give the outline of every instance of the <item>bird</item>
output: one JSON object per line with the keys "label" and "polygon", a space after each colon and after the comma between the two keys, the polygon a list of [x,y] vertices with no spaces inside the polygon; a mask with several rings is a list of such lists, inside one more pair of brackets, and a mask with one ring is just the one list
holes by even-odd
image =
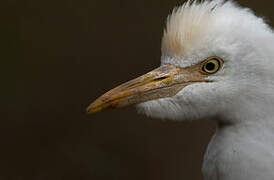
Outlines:
{"label": "bird", "polygon": [[189,0],[180,6],[176,7],[167,18],[166,26],[163,33],[161,49],[162,53],[160,67],[148,73],[121,85],[107,92],[92,103],[87,109],[89,114],[94,114],[109,109],[119,108],[131,105],[136,105],[138,112],[154,118],[167,119],[178,121],[186,121],[203,120],[209,118],[216,122],[216,131],[207,148],[204,158],[202,169],[204,180],[274,180],[274,33],[271,27],[264,18],[258,16],[250,9],[242,6],[231,0],[215,0],[193,1]]}

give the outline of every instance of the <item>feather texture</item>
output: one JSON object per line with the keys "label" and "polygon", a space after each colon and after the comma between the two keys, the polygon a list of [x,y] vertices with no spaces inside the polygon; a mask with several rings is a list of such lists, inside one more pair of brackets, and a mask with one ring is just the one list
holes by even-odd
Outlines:
{"label": "feather texture", "polygon": [[224,66],[219,72],[207,78],[213,83],[197,83],[190,85],[183,89],[174,97],[150,101],[138,105],[138,110],[148,116],[178,120],[188,120],[210,118],[214,118],[218,124],[217,131],[208,148],[204,161],[203,172],[206,180],[270,180],[274,179],[274,94],[274,50],[274,33],[262,18],[255,16],[250,9],[241,7],[230,1],[215,0],[211,1],[207,0],[199,3],[190,1],[175,9],[168,18],[162,41],[162,65],[170,64],[182,67],[187,67],[201,62],[211,56],[220,56],[224,61]]}

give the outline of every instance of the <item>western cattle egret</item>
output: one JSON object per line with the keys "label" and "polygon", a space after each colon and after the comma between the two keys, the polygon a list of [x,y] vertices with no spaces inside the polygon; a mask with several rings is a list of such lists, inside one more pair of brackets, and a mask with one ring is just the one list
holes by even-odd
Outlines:
{"label": "western cattle egret", "polygon": [[177,120],[186,120],[211,118],[216,120],[218,125],[216,133],[209,145],[204,159],[203,172],[205,180],[274,180],[274,174],[274,63],[274,34],[271,28],[265,23],[263,19],[258,17],[249,9],[241,7],[230,1],[214,0],[206,0],[201,2],[188,2],[174,10],[168,18],[162,41],[162,51],[161,66],[157,69],[124,84],[106,93],[89,106],[88,112],[92,114],[106,109],[122,107],[129,105],[136,104],[140,112],[153,117]]}

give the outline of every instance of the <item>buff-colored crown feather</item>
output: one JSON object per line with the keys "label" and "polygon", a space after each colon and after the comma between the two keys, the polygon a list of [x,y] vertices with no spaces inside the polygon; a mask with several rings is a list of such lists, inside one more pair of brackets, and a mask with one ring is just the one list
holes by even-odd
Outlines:
{"label": "buff-colored crown feather", "polygon": [[214,10],[223,4],[223,0],[214,0],[212,1],[206,1],[203,3],[199,3],[195,1],[189,1],[182,6],[173,10],[172,14],[168,17],[166,29],[165,29],[162,41],[162,51],[163,55],[181,56],[188,51],[191,47],[205,36],[208,32],[211,26],[212,20],[212,15],[214,15]]}

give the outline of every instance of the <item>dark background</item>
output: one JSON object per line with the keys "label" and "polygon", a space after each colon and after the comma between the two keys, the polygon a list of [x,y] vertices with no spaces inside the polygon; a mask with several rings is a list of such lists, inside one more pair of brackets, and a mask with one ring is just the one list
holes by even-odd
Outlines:
{"label": "dark background", "polygon": [[[173,180],[186,179],[201,180],[202,176],[200,171],[203,156],[206,146],[215,130],[215,125],[213,121],[207,120],[196,122],[177,122],[152,119],[137,114],[133,107],[111,111],[96,115],[88,116],[85,111],[86,107],[96,98],[103,93],[119,84],[151,70],[157,67],[160,62],[160,43],[166,17],[175,5],[180,5],[184,1],[169,0],[27,0],[1,0],[0,5],[1,24],[0,28],[1,40],[1,79],[0,101],[1,105],[0,138],[0,180],[7,180],[76,180],[141,180]],[[273,2],[266,0],[242,0],[238,3],[252,8],[259,14],[274,22]]]}

